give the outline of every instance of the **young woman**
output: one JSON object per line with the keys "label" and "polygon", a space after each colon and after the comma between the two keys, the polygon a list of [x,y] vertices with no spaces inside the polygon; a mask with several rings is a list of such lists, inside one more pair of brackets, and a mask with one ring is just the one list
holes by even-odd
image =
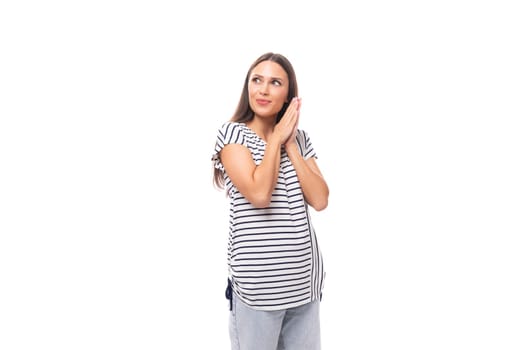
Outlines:
{"label": "young woman", "polygon": [[249,68],[237,108],[232,118],[219,129],[213,157],[215,185],[226,190],[230,201],[230,220],[228,250],[229,279],[226,295],[230,302],[230,335],[232,350],[272,350],[279,349],[320,350],[319,304],[323,288],[324,272],[322,258],[308,208],[320,211],[328,206],[329,189],[316,162],[317,156],[307,133],[298,128],[301,105],[295,72],[290,62],[282,55],[272,52],[261,55]]}

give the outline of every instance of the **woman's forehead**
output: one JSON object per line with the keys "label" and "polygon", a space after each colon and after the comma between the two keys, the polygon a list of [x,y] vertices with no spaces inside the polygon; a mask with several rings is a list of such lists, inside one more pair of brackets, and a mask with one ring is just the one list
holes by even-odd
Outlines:
{"label": "woman's forehead", "polygon": [[263,61],[253,68],[251,75],[257,75],[265,77],[273,77],[283,79],[287,78],[287,74],[285,70],[278,63],[271,61]]}

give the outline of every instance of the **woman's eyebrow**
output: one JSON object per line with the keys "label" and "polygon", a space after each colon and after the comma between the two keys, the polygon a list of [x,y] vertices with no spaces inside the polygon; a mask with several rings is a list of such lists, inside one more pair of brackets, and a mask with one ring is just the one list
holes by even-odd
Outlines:
{"label": "woman's eyebrow", "polygon": [[273,76],[266,77],[260,74],[255,73],[251,75],[253,76],[252,77],[266,78],[278,80],[282,81],[284,79],[281,77],[271,77]]}

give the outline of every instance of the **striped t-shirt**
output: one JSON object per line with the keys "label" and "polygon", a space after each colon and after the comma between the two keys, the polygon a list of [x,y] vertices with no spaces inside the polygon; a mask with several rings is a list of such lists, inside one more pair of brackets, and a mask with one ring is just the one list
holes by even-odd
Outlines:
{"label": "striped t-shirt", "polygon": [[[230,199],[230,211],[228,253],[229,276],[233,290],[244,303],[258,310],[276,310],[299,306],[320,298],[323,286],[324,274],[322,258],[306,203],[294,168],[284,149],[282,149],[278,179],[268,208],[256,208],[238,191],[225,172],[218,154],[226,144],[241,144],[249,149],[256,165],[260,164],[264,155],[266,144],[257,134],[243,123],[225,122],[218,132],[216,144],[212,159],[215,167],[224,172],[225,187]],[[307,133],[298,129],[296,140],[303,158],[317,157]]]}

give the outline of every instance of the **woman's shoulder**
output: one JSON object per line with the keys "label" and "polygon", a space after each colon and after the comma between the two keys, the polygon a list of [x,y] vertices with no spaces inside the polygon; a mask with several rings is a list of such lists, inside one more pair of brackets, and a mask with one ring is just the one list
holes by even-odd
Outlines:
{"label": "woman's shoulder", "polygon": [[244,123],[235,122],[231,121],[226,121],[220,126],[219,130],[224,133],[239,132],[244,132],[246,127]]}
{"label": "woman's shoulder", "polygon": [[296,140],[303,157],[307,158],[312,157],[317,157],[316,153],[309,135],[304,129],[298,129],[296,135]]}
{"label": "woman's shoulder", "polygon": [[306,130],[302,129],[297,129],[296,135],[298,139],[303,140],[307,140],[309,138],[308,133]]}
{"label": "woman's shoulder", "polygon": [[246,139],[250,137],[249,134],[249,130],[245,124],[237,122],[228,121],[223,123],[220,127],[218,131],[218,138],[222,144],[227,144],[231,143],[244,144]]}

